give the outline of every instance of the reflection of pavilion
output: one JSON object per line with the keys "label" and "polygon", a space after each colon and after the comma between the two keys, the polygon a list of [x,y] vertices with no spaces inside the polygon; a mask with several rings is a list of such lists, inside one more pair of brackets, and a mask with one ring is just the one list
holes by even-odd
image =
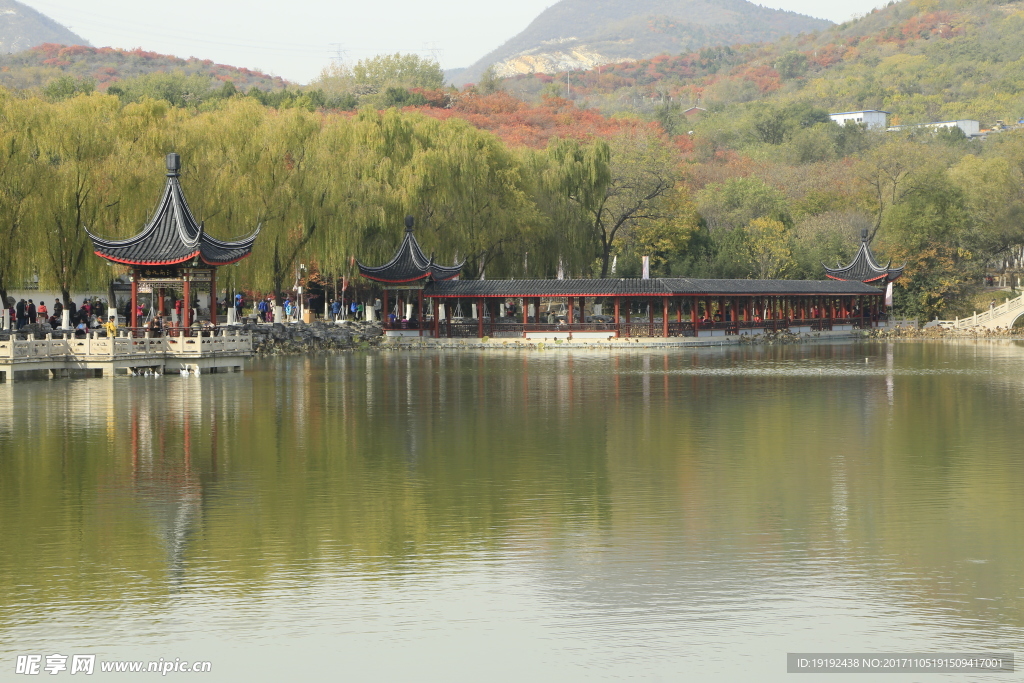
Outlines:
{"label": "reflection of pavilion", "polygon": [[186,201],[179,181],[180,157],[174,153],[167,155],[167,179],[163,195],[156,212],[140,233],[126,240],[107,240],[89,233],[94,245],[96,254],[112,262],[129,266],[132,270],[131,328],[138,327],[137,309],[140,290],[153,293],[158,316],[170,313],[165,307],[165,294],[172,291],[177,305],[174,318],[186,328],[194,322],[193,309],[198,309],[195,290],[205,290],[209,295],[208,318],[213,325],[217,324],[216,267],[237,262],[249,255],[260,228],[239,241],[227,242],[213,238],[206,233],[204,224],[197,223]]}
{"label": "reflection of pavilion", "polygon": [[189,541],[202,526],[204,497],[204,486],[193,462],[193,436],[200,436],[202,442],[212,444],[212,467],[216,469],[216,420],[212,421],[213,435],[203,434],[203,386],[200,382],[180,381],[173,384],[165,395],[169,402],[163,408],[165,416],[155,417],[160,412],[155,406],[139,405],[133,402],[130,408],[130,435],[133,490],[141,505],[146,510],[167,553],[168,578],[171,585],[180,584],[184,578]]}

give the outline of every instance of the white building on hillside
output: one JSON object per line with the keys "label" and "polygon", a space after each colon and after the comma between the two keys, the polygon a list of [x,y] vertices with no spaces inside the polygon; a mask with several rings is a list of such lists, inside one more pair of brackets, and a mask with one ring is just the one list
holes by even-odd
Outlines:
{"label": "white building on hillside", "polygon": [[980,129],[980,123],[976,120],[955,120],[949,121],[903,125],[889,128],[890,131],[895,131],[912,129],[917,128],[926,128],[934,130],[948,128],[959,128],[967,138],[979,135]]}
{"label": "white building on hillside", "polygon": [[887,116],[889,112],[877,110],[864,110],[859,111],[836,113],[830,114],[830,119],[840,125],[844,125],[849,122],[860,124],[870,129],[885,129],[887,126]]}

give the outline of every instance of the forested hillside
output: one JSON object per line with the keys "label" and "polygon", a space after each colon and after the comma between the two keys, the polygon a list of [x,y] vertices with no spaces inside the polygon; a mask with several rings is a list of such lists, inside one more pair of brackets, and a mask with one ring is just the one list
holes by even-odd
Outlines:
{"label": "forested hillside", "polygon": [[[712,48],[569,74],[573,97],[610,112],[637,107],[653,107],[670,100],[686,106],[699,102],[711,108],[757,101],[800,101],[834,111],[881,109],[893,112],[893,124],[972,117],[989,124],[998,119],[1015,120],[1024,115],[1019,95],[1024,91],[1024,6],[1019,2],[1003,4],[946,0],[918,0],[893,3],[862,18],[818,32],[782,39],[770,44]],[[566,75],[522,77],[507,84],[507,89],[524,96],[536,96],[552,83],[565,84]]]}
{"label": "forested hillside", "polygon": [[114,83],[143,77],[152,78],[154,74],[180,74],[209,84],[210,89],[231,81],[236,89],[246,90],[254,87],[264,90],[280,90],[288,85],[283,79],[247,69],[219,64],[194,58],[185,59],[141,50],[123,50],[109,47],[95,48],[83,45],[66,45],[47,43],[17,53],[0,55],[0,86],[12,89],[41,89],[58,79],[77,84],[79,88],[104,90]]}

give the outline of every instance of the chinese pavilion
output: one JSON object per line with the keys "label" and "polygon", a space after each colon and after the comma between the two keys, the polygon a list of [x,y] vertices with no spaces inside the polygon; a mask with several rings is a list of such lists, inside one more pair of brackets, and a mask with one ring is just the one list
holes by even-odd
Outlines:
{"label": "chinese pavilion", "polygon": [[891,260],[884,266],[879,265],[868,246],[868,231],[864,229],[861,236],[861,246],[853,260],[848,265],[830,268],[823,263],[827,277],[834,280],[853,281],[874,284],[886,284],[896,280],[902,273],[906,264],[897,268],[891,268]]}
{"label": "chinese pavilion", "polygon": [[423,252],[413,233],[413,216],[407,216],[405,220],[406,229],[404,238],[391,260],[382,266],[372,267],[357,261],[360,273],[363,277],[383,284],[383,316],[386,322],[389,310],[388,301],[388,290],[414,290],[418,292],[418,306],[417,325],[422,335],[423,325],[423,290],[429,283],[457,279],[465,262],[450,266],[444,266],[434,263],[433,254],[428,258]]}
{"label": "chinese pavilion", "polygon": [[96,254],[112,262],[130,266],[132,271],[131,327],[138,327],[137,312],[140,287],[155,294],[159,315],[164,315],[164,289],[181,291],[184,303],[181,324],[187,328],[193,323],[191,302],[195,289],[210,292],[210,320],[215,326],[217,318],[216,267],[234,263],[249,255],[260,228],[239,241],[227,242],[216,239],[206,234],[204,223],[197,223],[186,201],[179,181],[180,159],[179,154],[171,153],[166,156],[167,179],[161,200],[155,213],[139,234],[126,240],[106,240],[86,231],[93,242]]}

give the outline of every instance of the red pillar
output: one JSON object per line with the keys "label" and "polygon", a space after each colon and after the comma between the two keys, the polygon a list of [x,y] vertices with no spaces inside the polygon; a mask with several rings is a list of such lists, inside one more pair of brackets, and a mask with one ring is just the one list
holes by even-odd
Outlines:
{"label": "red pillar", "polygon": [[131,327],[133,328],[137,327],[137,312],[138,290],[138,283],[139,273],[137,269],[133,270],[131,297],[131,314],[130,318],[131,322]]}
{"label": "red pillar", "polygon": [[[389,318],[390,311],[389,304],[388,290],[384,289],[382,292],[383,301],[382,302],[382,312],[381,321],[382,327],[386,329]],[[342,309],[343,315],[345,310],[343,304]]]}
{"label": "red pillar", "polygon": [[[185,275],[183,286],[182,326],[187,330],[191,327],[191,299],[190,280],[189,275]],[[186,336],[189,334],[186,331]],[[133,311],[134,309],[134,302],[133,304]]]}
{"label": "red pillar", "polygon": [[693,297],[691,304],[691,322],[693,327],[694,335],[696,338],[699,327],[698,302],[697,297]]}
{"label": "red pillar", "polygon": [[528,299],[523,296],[522,301],[523,334],[524,339],[527,335],[528,315]]}
{"label": "red pillar", "polygon": [[419,329],[418,336],[422,337],[423,335],[424,324],[425,324],[423,313],[423,292],[421,288],[418,292],[418,325]]}
{"label": "red pillar", "polygon": [[216,275],[216,269],[211,269],[210,292],[210,308],[211,324],[216,327],[217,324],[217,298]]}
{"label": "red pillar", "polygon": [[669,335],[669,299],[667,296],[663,298],[663,332],[662,336],[666,339]]}
{"label": "red pillar", "polygon": [[478,338],[482,338],[484,335],[483,314],[484,310],[484,299],[479,297],[477,306],[478,328]]}
{"label": "red pillar", "polygon": [[[570,326],[574,320],[574,308],[573,297],[567,297],[567,322]],[[569,329],[571,330],[571,326]]]}
{"label": "red pillar", "polygon": [[440,321],[439,317],[440,313],[439,309],[440,303],[438,298],[435,297],[431,299],[433,314],[433,336],[435,339],[439,337]]}
{"label": "red pillar", "polygon": [[626,306],[625,323],[627,327],[627,336],[631,335],[631,300],[627,298]]}
{"label": "red pillar", "polygon": [[620,305],[621,297],[614,297],[614,310],[615,332],[615,336],[618,338],[620,335]]}

